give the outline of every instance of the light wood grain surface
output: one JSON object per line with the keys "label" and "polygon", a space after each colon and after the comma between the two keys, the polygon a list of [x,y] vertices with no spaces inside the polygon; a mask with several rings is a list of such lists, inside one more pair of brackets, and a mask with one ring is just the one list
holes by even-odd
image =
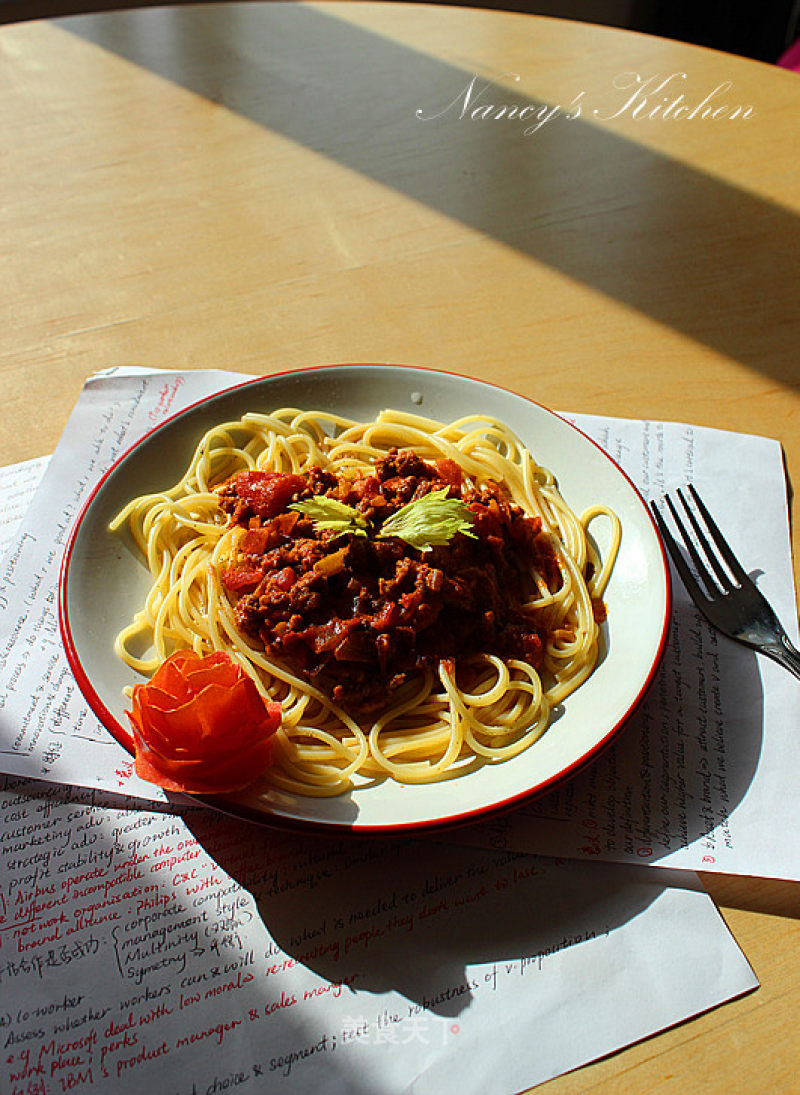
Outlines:
{"label": "light wood grain surface", "polygon": [[[320,363],[384,361],[439,367],[502,383],[557,409],[683,421],[772,436],[783,442],[789,480],[800,477],[800,157],[800,77],[762,64],[618,30],[507,13],[401,4],[273,4],[143,10],[0,28],[0,261],[3,321],[0,325],[1,464],[52,452],[86,376],[111,364],[230,368],[256,374]],[[706,876],[705,881],[763,984],[759,992],[547,1085],[555,1093],[791,1092],[800,1090],[798,886],[774,882]],[[525,119],[458,116],[470,86],[473,106],[530,105]],[[624,106],[636,75],[650,83],[645,107]],[[690,112],[662,114],[679,93]],[[726,104],[728,115],[701,116]]]}

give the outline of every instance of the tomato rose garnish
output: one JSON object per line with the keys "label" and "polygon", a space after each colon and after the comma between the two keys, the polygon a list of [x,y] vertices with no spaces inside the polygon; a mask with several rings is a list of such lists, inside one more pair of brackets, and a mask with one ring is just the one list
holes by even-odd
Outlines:
{"label": "tomato rose garnish", "polygon": [[281,704],[265,701],[252,680],[222,651],[205,657],[184,649],[166,659],[149,682],[133,687],[131,712],[127,712],[133,730],[136,774],[168,791],[195,793],[219,793],[239,790],[254,782],[265,770],[272,760],[273,736],[281,721]]}

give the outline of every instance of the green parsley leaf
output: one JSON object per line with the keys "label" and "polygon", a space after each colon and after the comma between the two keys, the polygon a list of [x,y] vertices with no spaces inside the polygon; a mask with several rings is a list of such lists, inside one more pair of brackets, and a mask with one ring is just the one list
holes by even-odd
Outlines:
{"label": "green parsley leaf", "polygon": [[378,535],[382,538],[398,536],[412,547],[422,551],[430,550],[434,546],[447,544],[457,533],[476,538],[471,530],[474,520],[472,512],[462,500],[447,497],[448,487],[429,493],[403,507],[384,522]]}
{"label": "green parsley leaf", "polygon": [[324,496],[315,496],[310,499],[291,504],[288,508],[297,511],[311,519],[317,528],[331,530],[342,533],[348,532],[365,537],[368,524],[365,518],[355,509],[335,499]]}

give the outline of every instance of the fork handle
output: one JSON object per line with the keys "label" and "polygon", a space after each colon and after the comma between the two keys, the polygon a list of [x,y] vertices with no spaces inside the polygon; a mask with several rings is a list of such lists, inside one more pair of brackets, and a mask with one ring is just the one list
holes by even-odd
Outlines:
{"label": "fork handle", "polygon": [[783,666],[800,679],[800,654],[792,645],[785,635],[781,635],[781,639],[780,644],[771,645],[767,647],[762,648],[764,653]]}

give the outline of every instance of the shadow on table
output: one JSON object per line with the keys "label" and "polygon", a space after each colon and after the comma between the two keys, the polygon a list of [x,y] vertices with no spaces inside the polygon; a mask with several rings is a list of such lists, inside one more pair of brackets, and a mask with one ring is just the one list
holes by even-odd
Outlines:
{"label": "shadow on table", "polygon": [[738,876],[705,873],[700,876],[706,888],[718,906],[766,915],[775,916],[800,920],[800,882],[749,877],[745,879]]}
{"label": "shadow on table", "polygon": [[[245,117],[499,241],[752,368],[786,382],[796,378],[785,347],[790,332],[796,330],[800,221],[791,211],[586,121],[594,108],[611,115],[629,97],[580,70],[565,72],[561,104],[533,104],[542,112],[559,109],[533,133],[540,115],[530,113],[525,122],[462,118],[463,106],[529,105],[533,100],[514,95],[508,73],[501,84],[305,5],[231,5],[124,12],[62,20],[62,27]],[[691,104],[712,91],[697,78],[671,85],[651,102],[682,90]],[[759,103],[755,119],[726,121],[746,140],[747,125],[758,125]],[[523,74],[529,87],[535,68],[535,38],[532,31],[531,71]],[[723,124],[677,120],[671,125]],[[568,116],[577,99],[581,117]],[[668,123],[643,120],[642,126]]]}

